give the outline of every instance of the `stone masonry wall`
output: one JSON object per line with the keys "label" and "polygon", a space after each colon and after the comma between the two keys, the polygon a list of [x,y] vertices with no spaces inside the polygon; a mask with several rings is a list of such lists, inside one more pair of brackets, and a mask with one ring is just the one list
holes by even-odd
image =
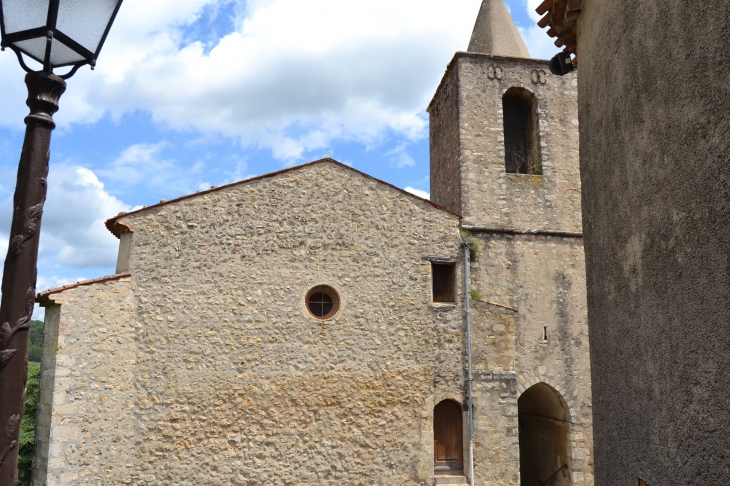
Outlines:
{"label": "stone masonry wall", "polygon": [[449,68],[429,108],[430,124],[430,196],[431,200],[459,214],[462,210],[461,190],[459,120],[458,105],[455,101],[459,98],[459,79],[457,70]]}
{"label": "stone masonry wall", "polygon": [[[592,421],[590,367],[585,292],[585,269],[581,238],[568,238],[481,233],[476,234],[483,248],[472,265],[471,281],[482,297],[473,304],[473,349],[475,377],[475,429],[479,431],[475,460],[479,466],[476,477],[494,485],[513,484],[519,469],[517,402],[520,394],[536,383],[547,383],[562,395],[569,408],[571,419],[572,472],[574,485],[593,485]],[[543,339],[547,327],[547,340]]]}
{"label": "stone masonry wall", "polygon": [[[509,59],[476,54],[457,54],[452,70],[458,71],[460,94],[458,98],[460,141],[462,216],[466,225],[478,224],[493,228],[536,229],[549,229],[554,231],[581,232],[580,186],[578,151],[577,76],[573,73],[563,77],[552,76],[545,61]],[[523,88],[535,94],[537,105],[542,176],[506,174],[502,114],[502,97],[507,90],[514,87]]]}
{"label": "stone masonry wall", "polygon": [[38,485],[46,484],[50,437],[56,367],[56,353],[60,315],[60,306],[52,306],[45,309],[44,336],[42,349],[39,394],[37,409],[33,464],[32,468],[33,484]]}
{"label": "stone masonry wall", "polygon": [[[471,267],[471,286],[481,297],[473,302],[473,323],[475,446],[475,476],[478,483],[500,485],[519,484],[520,453],[519,448],[518,399],[525,390],[540,382],[551,385],[567,403],[571,418],[572,477],[575,485],[593,485],[592,421],[590,367],[586,313],[585,267],[583,254],[578,153],[577,88],[576,76],[557,77],[550,74],[546,61],[457,53],[431,105],[433,161],[443,168],[448,154],[449,170],[432,170],[432,191],[458,183],[459,190],[448,190],[461,196],[462,225],[481,243]],[[506,174],[501,100],[508,89],[518,87],[529,91],[536,98],[542,175]],[[458,125],[444,126],[439,117],[458,115]],[[452,150],[454,129],[458,127],[458,149]],[[542,234],[520,234],[519,230],[539,230]],[[457,89],[456,97],[448,90]]]}
{"label": "stone masonry wall", "polygon": [[133,409],[136,354],[136,328],[134,299],[130,278],[82,286],[53,295],[53,303],[46,310],[44,342],[33,476],[33,486],[52,486],[89,484],[100,485],[129,484],[134,470],[134,448],[135,422]]}
{"label": "stone masonry wall", "polygon": [[[730,202],[730,88],[728,82],[730,21],[730,6],[726,0],[707,0],[690,4],[677,0],[643,0],[639,2],[584,1],[578,30],[581,165],[594,393],[596,445],[596,485],[637,484],[639,479],[650,485],[730,485]],[[691,72],[682,70],[677,60],[690,60]]]}
{"label": "stone masonry wall", "polygon": [[[136,311],[140,326],[134,409],[139,429],[133,445],[137,460],[131,484],[339,485],[346,484],[431,484],[433,475],[432,407],[442,397],[464,398],[463,319],[459,305],[432,305],[430,263],[422,257],[431,256],[459,259],[458,217],[332,162],[322,162],[126,216],[121,220],[134,229],[130,265],[136,288]],[[313,318],[303,305],[307,291],[320,283],[333,286],[342,298],[340,312],[326,323]]]}
{"label": "stone masonry wall", "polygon": [[[462,307],[463,280],[458,217],[333,162],[325,161],[127,215],[120,220],[133,230],[129,263],[131,279],[76,288],[53,295],[47,314],[47,344],[57,341],[55,377],[51,373],[52,346],[45,350],[41,400],[49,406],[50,441],[38,440],[35,484],[165,484],[308,485],[375,484],[424,485],[433,483],[433,407],[445,398],[465,403],[466,348]],[[519,485],[518,396],[531,385],[544,381],[561,393],[570,407],[573,480],[578,485],[593,485],[583,257],[581,239],[472,232],[482,243],[471,269],[472,285],[483,297],[473,301],[475,472],[477,484]],[[458,301],[453,304],[432,304],[429,256],[456,261]],[[304,307],[306,291],[320,284],[332,285],[342,298],[340,312],[330,321],[315,320]],[[41,480],[45,456],[49,465],[47,482]],[[548,342],[541,340],[543,327],[548,327]]]}

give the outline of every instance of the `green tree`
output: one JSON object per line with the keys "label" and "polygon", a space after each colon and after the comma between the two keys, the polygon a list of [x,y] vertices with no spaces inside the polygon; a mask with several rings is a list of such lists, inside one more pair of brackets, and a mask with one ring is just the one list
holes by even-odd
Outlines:
{"label": "green tree", "polygon": [[43,321],[34,320],[31,321],[29,346],[28,351],[28,360],[32,362],[41,362],[42,349],[43,333],[44,325]]}
{"label": "green tree", "polygon": [[29,486],[31,477],[36,422],[36,418],[39,390],[40,363],[29,362],[28,369],[28,378],[26,386],[26,393],[24,413],[21,425],[21,432],[18,464],[19,476],[18,486]]}

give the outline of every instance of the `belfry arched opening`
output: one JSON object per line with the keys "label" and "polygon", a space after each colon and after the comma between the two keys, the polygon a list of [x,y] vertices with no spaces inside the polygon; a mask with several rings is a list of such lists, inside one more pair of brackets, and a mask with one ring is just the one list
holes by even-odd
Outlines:
{"label": "belfry arched opening", "polygon": [[537,107],[537,100],[533,92],[523,88],[514,87],[509,89],[504,93],[502,101],[503,109],[503,126],[505,154],[505,169],[507,173],[538,175],[542,174],[541,160],[539,146],[539,133]]}
{"label": "belfry arched opening", "polygon": [[570,444],[570,416],[568,407],[560,393],[545,383],[538,383],[524,392],[518,400],[520,467],[521,486],[565,486],[572,485],[572,470]]}

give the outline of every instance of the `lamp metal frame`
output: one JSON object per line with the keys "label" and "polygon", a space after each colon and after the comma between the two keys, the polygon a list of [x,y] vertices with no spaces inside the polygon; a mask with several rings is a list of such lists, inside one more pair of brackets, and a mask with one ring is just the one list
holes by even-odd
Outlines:
{"label": "lamp metal frame", "polygon": [[[0,0],[0,32],[2,39],[0,46],[4,51],[7,47],[15,52],[22,68],[28,73],[35,72],[27,66],[23,58],[24,54],[43,65],[43,72],[53,73],[53,69],[68,66],[73,67],[69,72],[58,77],[67,79],[74,75],[83,65],[90,65],[93,71],[99,55],[122,4],[123,0],[118,1],[94,53],[64,33],[57,29],[58,12],[61,0],[49,0],[48,15],[45,26],[7,34],[6,29],[4,15],[3,0]],[[83,60],[51,66],[51,47],[54,37],[84,58]],[[45,36],[47,40],[44,59],[41,59],[18,47],[15,43]]]}

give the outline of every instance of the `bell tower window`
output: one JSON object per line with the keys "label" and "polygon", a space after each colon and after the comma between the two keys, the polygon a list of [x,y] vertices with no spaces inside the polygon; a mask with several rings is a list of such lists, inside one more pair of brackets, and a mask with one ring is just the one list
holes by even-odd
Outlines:
{"label": "bell tower window", "polygon": [[538,175],[543,174],[540,161],[538,131],[537,101],[532,93],[523,88],[509,88],[502,98],[503,110],[504,144],[505,150],[505,168],[507,173]]}

